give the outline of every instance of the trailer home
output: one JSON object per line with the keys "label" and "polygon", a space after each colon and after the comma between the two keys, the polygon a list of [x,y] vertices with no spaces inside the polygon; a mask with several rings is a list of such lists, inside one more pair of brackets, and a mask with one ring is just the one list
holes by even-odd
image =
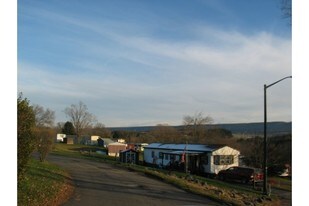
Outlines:
{"label": "trailer home", "polygon": [[228,168],[232,166],[238,166],[239,164],[238,158],[240,153],[239,151],[227,146],[221,145],[212,145],[190,144],[169,144],[153,143],[144,147],[144,162],[149,165],[166,168],[176,169],[197,174],[213,175],[217,174],[220,170]]}
{"label": "trailer home", "polygon": [[126,150],[127,148],[127,144],[120,143],[116,142],[112,143],[111,143],[107,146],[108,150],[108,155],[110,156],[119,157],[119,153],[122,151]]}

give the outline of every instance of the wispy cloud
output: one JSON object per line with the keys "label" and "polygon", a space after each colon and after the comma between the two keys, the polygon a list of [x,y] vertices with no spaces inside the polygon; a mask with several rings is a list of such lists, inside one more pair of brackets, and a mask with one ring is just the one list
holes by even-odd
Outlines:
{"label": "wispy cloud", "polygon": [[[172,124],[181,124],[183,115],[201,111],[212,116],[216,122],[246,122],[262,120],[262,88],[263,84],[272,82],[280,78],[291,74],[291,40],[277,36],[266,31],[261,31],[250,34],[231,29],[224,29],[203,23],[194,23],[190,25],[184,25],[188,30],[186,34],[188,38],[167,39],[153,33],[153,27],[141,25],[136,22],[123,22],[123,19],[106,19],[102,18],[95,21],[82,17],[40,9],[31,8],[24,18],[40,17],[36,22],[49,22],[60,31],[50,32],[48,40],[41,40],[54,42],[55,51],[48,50],[54,57],[55,61],[48,64],[44,61],[33,61],[20,56],[18,68],[18,86],[19,90],[30,96],[33,102],[54,109],[59,120],[64,121],[63,111],[65,107],[80,100],[85,102],[98,119],[108,126],[115,126],[155,124],[165,122]],[[291,116],[291,106],[288,101],[291,97],[291,83],[281,86],[284,90],[275,88],[270,99],[270,108],[277,112],[269,118],[289,120]],[[277,110],[271,103],[277,101],[285,102],[284,107]],[[51,57],[45,53],[42,45],[42,59]],[[68,51],[61,52],[63,46],[68,47]]]}

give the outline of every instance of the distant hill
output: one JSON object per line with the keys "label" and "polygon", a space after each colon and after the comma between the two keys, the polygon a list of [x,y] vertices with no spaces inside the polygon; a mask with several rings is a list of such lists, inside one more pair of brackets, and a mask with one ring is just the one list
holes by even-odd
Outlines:
{"label": "distant hill", "polygon": [[[263,135],[264,133],[264,124],[263,122],[261,123],[246,123],[226,124],[218,124],[216,125],[217,127],[229,130],[234,134],[242,134],[259,135]],[[292,123],[290,122],[268,122],[267,125],[267,134],[270,135],[289,134],[293,133],[292,132]]]}
{"label": "distant hill", "polygon": [[[222,124],[213,124],[206,127],[219,128],[226,129],[230,131],[234,134],[253,135],[263,135],[264,133],[264,124],[265,123],[262,122],[258,123],[244,123]],[[292,133],[292,122],[268,122],[267,125],[267,131],[268,135],[290,134]],[[129,131],[142,132],[146,132],[150,131],[156,127],[154,126],[141,126],[139,127],[112,127],[108,128],[109,130],[114,131]],[[182,129],[184,127],[182,126],[172,126],[178,129]]]}

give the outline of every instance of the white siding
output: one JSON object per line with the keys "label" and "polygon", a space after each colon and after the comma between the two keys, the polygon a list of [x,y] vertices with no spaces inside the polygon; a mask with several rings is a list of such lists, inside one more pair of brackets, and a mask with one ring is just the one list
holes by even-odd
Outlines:
{"label": "white siding", "polygon": [[63,142],[63,138],[67,137],[66,136],[66,134],[57,134],[57,139],[56,137],[57,142]]}
{"label": "white siding", "polygon": [[[189,144],[186,151],[190,151],[188,148],[195,146],[194,147],[194,149],[200,149],[197,151],[203,152],[203,148],[205,153],[202,155],[207,155],[207,160],[208,160],[207,164],[203,164],[203,170],[206,174],[207,173],[217,174],[220,170],[230,168],[228,167],[234,166],[238,166],[239,164],[239,151],[227,146],[222,147],[218,149],[213,149],[210,152],[210,148],[205,145],[194,145],[192,146],[190,145]],[[179,151],[183,146],[175,145],[179,147],[176,147],[174,148],[173,145],[166,144],[166,145],[163,144],[164,149],[160,148],[149,148],[145,147],[144,152],[144,162],[152,164],[156,164],[160,166],[165,166],[169,164],[170,160],[170,154],[168,159],[166,160],[164,155],[163,154],[161,158],[160,156],[160,152],[164,153],[168,152],[172,152],[175,148]],[[213,157],[217,155],[222,156],[229,156],[228,158],[232,157],[233,162],[231,163],[225,164],[225,162],[231,162],[229,161],[223,161],[223,165],[221,165],[215,164],[214,160],[216,159]],[[182,155],[176,155],[176,157],[175,161],[180,161],[180,156]],[[152,146],[157,147],[161,147],[161,144],[156,145],[152,143]],[[152,152],[154,153],[154,157],[152,157]],[[220,162],[219,160],[219,164],[222,164],[221,160]]]}
{"label": "white siding", "polygon": [[[154,149],[149,148],[145,148],[144,151],[144,160],[146,163],[155,164],[156,164],[160,166],[167,166],[170,162],[170,154],[163,154],[171,151],[166,150]],[[180,161],[180,157],[177,154],[174,160],[175,161]],[[168,155],[168,159],[165,159],[165,155]],[[154,152],[154,157],[152,157],[152,152]],[[160,154],[162,151],[162,155],[160,158]]]}
{"label": "white siding", "polygon": [[91,139],[89,140],[96,142],[97,142],[97,141],[100,136],[96,136],[95,135],[91,136]]}
{"label": "white siding", "polygon": [[[210,173],[214,173],[217,174],[220,170],[227,169],[233,166],[238,166],[239,164],[239,158],[238,158],[240,153],[239,151],[229,147],[225,146],[225,147],[219,149],[212,152],[211,164],[211,168]],[[216,155],[232,155],[233,157],[233,164],[225,165],[218,165],[214,164],[214,156]]]}

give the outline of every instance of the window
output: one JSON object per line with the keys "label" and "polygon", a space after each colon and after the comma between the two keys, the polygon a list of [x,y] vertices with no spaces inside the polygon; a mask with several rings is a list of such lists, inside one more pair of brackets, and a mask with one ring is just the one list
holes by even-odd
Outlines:
{"label": "window", "polygon": [[165,158],[165,160],[168,160],[169,159],[169,155],[168,154],[164,154]]}
{"label": "window", "polygon": [[234,159],[233,155],[214,155],[214,164],[217,165],[229,165],[234,163]]}
{"label": "window", "polygon": [[153,150],[151,153],[151,157],[154,158],[155,156],[155,152]]}

